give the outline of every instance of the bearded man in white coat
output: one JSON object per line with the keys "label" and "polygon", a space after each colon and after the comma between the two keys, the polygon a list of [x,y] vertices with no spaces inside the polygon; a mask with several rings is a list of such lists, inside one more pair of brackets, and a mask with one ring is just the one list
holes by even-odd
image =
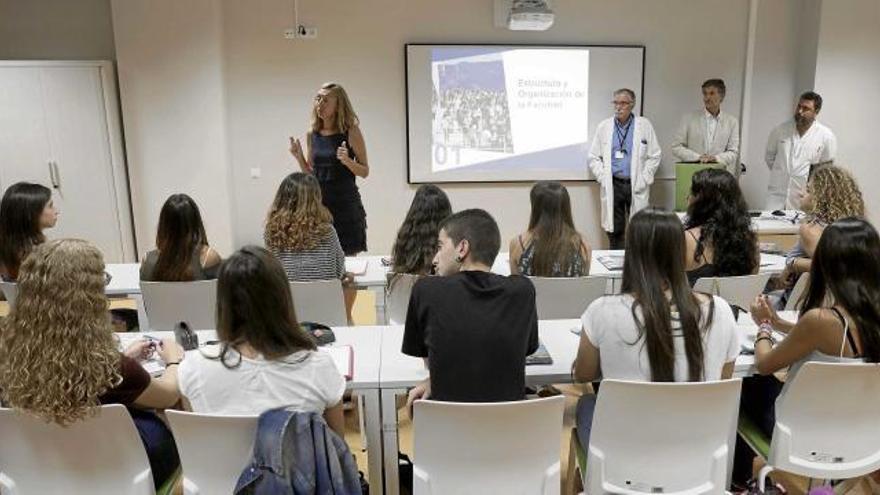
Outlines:
{"label": "bearded man in white coat", "polygon": [[589,156],[589,169],[600,185],[601,225],[608,235],[610,249],[623,249],[627,222],[632,215],[649,205],[649,191],[661,159],[661,149],[649,119],[633,115],[632,111],[635,104],[635,93],[630,89],[624,88],[613,92],[613,102],[615,115],[599,123],[592,139]]}
{"label": "bearded man in white coat", "polygon": [[822,99],[819,94],[810,91],[802,94],[799,99],[793,120],[782,123],[773,130],[768,139],[765,157],[765,161],[771,172],[768,190],[767,210],[799,209],[810,173],[817,166],[832,162],[835,158],[837,147],[836,137],[830,129],[816,120],[822,106]]}

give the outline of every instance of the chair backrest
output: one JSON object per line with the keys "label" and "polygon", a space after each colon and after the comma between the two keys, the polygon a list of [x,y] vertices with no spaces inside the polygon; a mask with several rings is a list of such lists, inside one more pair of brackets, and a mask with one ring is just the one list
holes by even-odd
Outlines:
{"label": "chair backrest", "polygon": [[291,281],[290,286],[294,307],[298,320],[321,323],[330,326],[348,326],[346,311],[341,280],[332,279],[330,280],[306,281]]}
{"label": "chair backrest", "polygon": [[14,282],[0,281],[0,290],[4,295],[9,305],[10,309],[14,304],[18,294],[17,284]]}
{"label": "chair backrest", "polygon": [[772,439],[768,463],[779,469],[808,477],[827,479],[845,479],[859,477],[880,469],[880,428],[877,423],[880,409],[880,364],[809,362],[800,367],[785,392],[776,404],[776,423]]}
{"label": "chair backrest", "polygon": [[741,383],[738,379],[712,382],[666,383],[651,383],[604,380],[599,392],[591,433],[584,484],[586,493],[642,493],[711,494],[724,493],[733,454]]}
{"label": "chair backrest", "polygon": [[176,324],[184,321],[193,329],[213,329],[217,326],[215,321],[217,280],[205,280],[188,282],[140,282],[142,295],[150,330],[159,331],[173,330]]}
{"label": "chair backrest", "polygon": [[727,301],[730,305],[734,305],[748,311],[755,298],[762,293],[771,275],[767,273],[760,273],[751,275],[723,277],[710,277],[697,279],[693,290],[719,296]]}
{"label": "chair backrest", "polygon": [[166,415],[174,435],[180,458],[184,479],[184,494],[209,494],[232,493],[239,477],[251,458],[258,421],[258,416],[231,416],[209,415],[170,410],[166,410]]}
{"label": "chair backrest", "polygon": [[563,417],[564,397],[557,397],[515,402],[487,403],[455,403],[424,400],[414,404],[414,494],[419,495],[490,493],[521,494],[559,494],[560,485],[560,457],[559,452]]}
{"label": "chair backrest", "polygon": [[794,286],[785,305],[785,310],[798,310],[798,302],[803,295],[809,283],[810,276],[808,272],[806,272],[801,274]]}
{"label": "chair backrest", "polygon": [[0,409],[0,491],[5,495],[48,493],[82,493],[116,495],[120,494],[145,495],[154,493],[154,485],[147,456],[137,430],[126,408],[120,404],[99,407],[96,415],[65,427],[59,426],[11,409]]}
{"label": "chair backrest", "polygon": [[402,325],[405,323],[409,301],[413,286],[422,277],[414,274],[394,273],[388,273],[388,283],[385,296],[385,316],[386,324],[391,325]]}
{"label": "chair backrest", "polygon": [[535,288],[538,319],[559,319],[580,318],[591,302],[605,295],[607,279],[602,277],[586,277],[566,278],[544,277],[529,277]]}

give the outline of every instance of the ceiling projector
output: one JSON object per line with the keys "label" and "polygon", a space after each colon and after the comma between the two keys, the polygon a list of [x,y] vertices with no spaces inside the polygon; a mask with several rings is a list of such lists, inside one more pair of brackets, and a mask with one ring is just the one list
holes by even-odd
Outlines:
{"label": "ceiling projector", "polygon": [[513,0],[511,4],[507,20],[507,28],[511,30],[521,30],[538,31],[550,29],[554,21],[554,14],[547,1],[548,0]]}

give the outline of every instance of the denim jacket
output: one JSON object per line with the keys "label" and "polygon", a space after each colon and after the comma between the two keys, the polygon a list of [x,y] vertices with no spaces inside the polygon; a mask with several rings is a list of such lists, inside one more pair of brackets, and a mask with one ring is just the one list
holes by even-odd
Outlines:
{"label": "denim jacket", "polygon": [[298,495],[327,494],[360,495],[361,491],[358,470],[353,456],[344,440],[331,430],[320,414],[290,411],[282,409],[275,409],[264,412],[259,418],[252,460],[239,477],[234,494],[270,495],[283,494]]}

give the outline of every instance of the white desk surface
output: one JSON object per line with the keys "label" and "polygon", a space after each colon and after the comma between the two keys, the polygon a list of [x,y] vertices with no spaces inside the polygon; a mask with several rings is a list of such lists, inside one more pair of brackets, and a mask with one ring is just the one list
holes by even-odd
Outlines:
{"label": "white desk surface", "polygon": [[[107,264],[105,270],[113,276],[106,290],[107,295],[140,294],[139,263],[128,263],[126,264]],[[356,258],[359,262],[366,261],[366,270],[362,273],[356,274],[354,278],[355,284],[362,287],[374,288],[383,287],[387,284],[387,277],[390,267],[383,265],[381,261],[384,256],[374,255],[364,255]],[[622,278],[622,271],[618,270],[614,271],[608,269],[598,261],[598,257],[607,254],[622,254],[623,250],[592,250],[590,275],[615,279]],[[786,265],[784,256],[762,253],[760,273],[781,273]],[[506,276],[510,274],[509,261],[509,252],[501,252],[497,257],[491,269],[495,273]],[[352,258],[346,258],[348,267],[352,265]]]}
{"label": "white desk surface", "polygon": [[[764,235],[797,234],[799,230],[799,219],[803,218],[803,213],[796,210],[784,210],[785,216],[775,216],[769,211],[762,211],[760,216],[751,218],[752,229],[759,235]],[[675,212],[683,222],[686,212]]]}
{"label": "white desk surface", "polygon": [[[336,337],[336,342],[330,346],[350,345],[353,349],[353,379],[347,382],[347,389],[375,389],[379,388],[380,365],[381,361],[380,357],[383,327],[373,326],[361,326],[359,327],[334,327],[333,330]],[[133,341],[146,335],[161,339],[175,337],[172,331],[151,331],[149,332],[140,332],[118,333],[120,343],[124,346]],[[215,330],[198,330],[199,342],[203,344],[217,338]]]}
{"label": "white desk surface", "polygon": [[[565,383],[571,381],[571,366],[576,356],[579,337],[569,330],[580,328],[580,321],[576,319],[569,320],[543,320],[539,322],[539,337],[553,359],[553,365],[526,365],[526,382],[531,385],[539,385],[553,383]],[[404,355],[401,350],[404,326],[390,326],[385,328],[382,344],[381,388],[405,388],[413,386],[426,378],[428,374],[422,359]]]}

